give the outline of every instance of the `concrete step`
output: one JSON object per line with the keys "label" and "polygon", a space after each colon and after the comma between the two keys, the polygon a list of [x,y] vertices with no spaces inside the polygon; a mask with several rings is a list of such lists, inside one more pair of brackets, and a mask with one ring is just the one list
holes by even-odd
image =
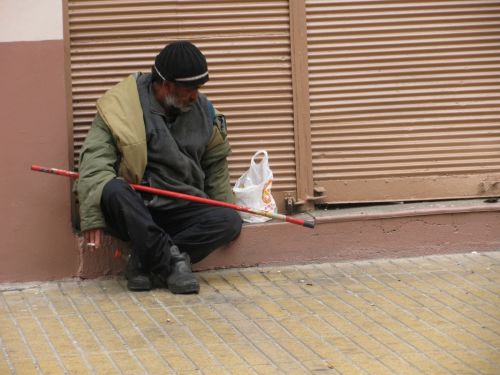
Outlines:
{"label": "concrete step", "polygon": [[[368,206],[322,210],[318,210],[296,216],[303,218],[314,218],[317,226],[312,229],[288,223],[271,221],[261,224],[245,224],[240,237],[230,244],[215,251],[201,262],[194,266],[194,270],[203,270],[236,267],[249,267],[259,265],[277,265],[382,258],[391,258],[476,251],[488,251],[500,249],[500,203],[486,203],[483,199],[374,205]],[[118,248],[123,255],[130,251],[127,244],[108,237],[103,248],[92,253],[81,250],[81,263],[78,277],[90,278],[122,272],[125,264],[123,257],[115,257]]]}

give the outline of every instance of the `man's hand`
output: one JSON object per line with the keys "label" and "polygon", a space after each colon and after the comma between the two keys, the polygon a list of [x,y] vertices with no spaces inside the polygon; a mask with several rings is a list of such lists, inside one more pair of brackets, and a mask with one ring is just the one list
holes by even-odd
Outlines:
{"label": "man's hand", "polygon": [[92,251],[95,249],[98,249],[101,245],[103,241],[103,230],[99,228],[95,229],[94,229],[83,232],[84,240],[84,244],[86,248]]}

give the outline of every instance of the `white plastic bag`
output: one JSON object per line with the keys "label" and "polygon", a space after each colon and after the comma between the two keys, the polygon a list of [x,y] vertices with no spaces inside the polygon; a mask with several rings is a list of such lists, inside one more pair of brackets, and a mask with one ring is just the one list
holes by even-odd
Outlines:
{"label": "white plastic bag", "polygon": [[[269,163],[267,151],[263,150],[258,150],[254,155],[251,160],[250,168],[238,179],[233,189],[236,199],[236,203],[241,206],[273,213],[277,210],[275,201],[271,193],[273,175]],[[243,212],[238,212],[245,222],[254,223],[260,223],[272,219],[267,217],[254,215]],[[262,154],[262,160],[256,164],[255,159]]]}

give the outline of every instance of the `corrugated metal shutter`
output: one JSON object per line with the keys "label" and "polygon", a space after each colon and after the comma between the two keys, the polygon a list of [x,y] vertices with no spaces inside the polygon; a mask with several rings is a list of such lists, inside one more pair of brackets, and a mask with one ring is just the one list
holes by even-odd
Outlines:
{"label": "corrugated metal shutter", "polygon": [[207,57],[211,80],[202,90],[227,117],[233,154],[230,158],[230,168],[233,181],[249,166],[250,158],[256,150],[262,148],[268,150],[275,179],[273,190],[296,190],[295,173],[292,94],[290,54],[289,9],[288,1],[206,1],[122,0],[84,1],[68,0],[68,11],[71,63],[75,161],[95,113],[95,100],[106,90],[127,75],[135,71],[149,72],[154,57],[167,42],[178,39],[187,39],[196,44]]}
{"label": "corrugated metal shutter", "polygon": [[311,117],[311,129],[314,183],[326,188],[329,202],[400,200],[500,195],[500,54],[500,1],[398,1],[306,0]]}

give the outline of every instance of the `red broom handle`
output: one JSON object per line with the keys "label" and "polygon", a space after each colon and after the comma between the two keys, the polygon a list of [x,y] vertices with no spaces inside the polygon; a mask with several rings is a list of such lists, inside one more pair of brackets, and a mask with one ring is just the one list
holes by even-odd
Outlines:
{"label": "red broom handle", "polygon": [[[226,202],[204,198],[192,195],[180,193],[172,191],[134,184],[129,184],[134,190],[144,192],[175,198],[216,206],[227,207],[239,211],[271,218],[311,228],[315,228],[315,222],[297,218],[290,217],[286,215],[267,212],[262,210],[258,210]],[[60,169],[43,167],[38,165],[32,165],[30,170],[68,177],[76,179],[80,176],[78,173]]]}

